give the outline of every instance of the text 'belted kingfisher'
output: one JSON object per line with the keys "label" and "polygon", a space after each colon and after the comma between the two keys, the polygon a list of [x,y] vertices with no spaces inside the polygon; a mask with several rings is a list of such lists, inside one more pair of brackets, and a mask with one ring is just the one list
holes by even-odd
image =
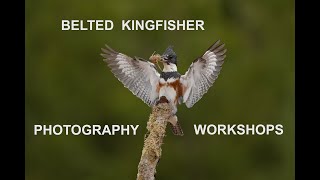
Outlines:
{"label": "text 'belted kingfisher'", "polygon": [[184,75],[180,75],[177,70],[177,56],[172,46],[169,46],[162,55],[158,55],[159,61],[163,63],[163,69],[161,73],[158,72],[154,64],[141,58],[136,57],[132,58],[122,53],[117,52],[106,45],[106,49],[101,48],[104,53],[100,54],[105,58],[104,61],[107,62],[112,72],[124,85],[126,87],[135,95],[141,99],[152,108],[158,101],[164,97],[166,98],[173,109],[172,115],[169,119],[174,135],[183,135],[183,132],[178,122],[177,116],[175,115],[177,111],[177,104],[185,103],[188,108],[190,108],[197,102],[198,102],[213,84],[217,78],[224,62],[226,50],[224,47],[225,44],[220,44],[220,39],[211,46],[208,49],[204,54],[193,61],[188,70]]}

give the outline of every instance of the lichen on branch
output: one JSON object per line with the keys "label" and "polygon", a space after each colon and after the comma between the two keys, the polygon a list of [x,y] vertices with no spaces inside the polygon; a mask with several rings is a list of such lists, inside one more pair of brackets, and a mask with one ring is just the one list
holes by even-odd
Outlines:
{"label": "lichen on branch", "polygon": [[161,101],[152,108],[152,112],[150,115],[149,120],[147,124],[147,128],[148,132],[145,136],[144,142],[144,146],[142,152],[141,158],[139,163],[138,168],[137,180],[154,180],[155,178],[156,168],[161,156],[162,151],[161,146],[163,143],[163,139],[165,136],[167,123],[169,118],[172,114],[172,110],[169,104],[165,101]]}

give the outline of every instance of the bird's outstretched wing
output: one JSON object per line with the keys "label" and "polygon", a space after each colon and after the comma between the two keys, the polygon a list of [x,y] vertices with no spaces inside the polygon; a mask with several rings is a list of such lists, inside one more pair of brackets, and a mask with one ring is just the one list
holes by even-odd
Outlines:
{"label": "bird's outstretched wing", "polygon": [[150,106],[154,105],[158,97],[158,93],[156,89],[158,83],[160,78],[160,75],[153,64],[147,61],[143,61],[143,59],[135,57],[134,59],[124,54],[117,52],[106,45],[106,49],[102,48],[100,49],[104,52],[100,55],[107,59],[103,59],[108,65],[111,69],[112,73],[123,83],[125,87],[129,89],[132,93],[138,97]]}
{"label": "bird's outstretched wing", "polygon": [[222,65],[226,56],[225,54],[227,50],[224,48],[224,44],[220,44],[220,40],[216,41],[202,56],[198,58],[193,61],[185,75],[181,76],[180,82],[182,83],[183,89],[183,101],[189,109],[195,104],[195,103],[199,101],[202,97],[214,83],[218,76],[222,67]]}

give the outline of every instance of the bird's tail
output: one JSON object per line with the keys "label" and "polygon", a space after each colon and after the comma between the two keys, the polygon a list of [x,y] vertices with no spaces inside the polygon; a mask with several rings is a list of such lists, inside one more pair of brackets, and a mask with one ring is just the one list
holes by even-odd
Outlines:
{"label": "bird's tail", "polygon": [[179,123],[179,122],[178,120],[175,124],[174,126],[172,123],[169,123],[172,130],[173,134],[179,136],[183,136],[184,134],[182,129]]}

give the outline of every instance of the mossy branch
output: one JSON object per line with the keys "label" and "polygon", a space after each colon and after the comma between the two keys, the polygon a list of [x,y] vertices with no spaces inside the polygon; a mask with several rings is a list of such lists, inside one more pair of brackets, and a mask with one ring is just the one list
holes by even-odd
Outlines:
{"label": "mossy branch", "polygon": [[144,145],[142,152],[141,158],[139,163],[138,168],[137,180],[155,180],[156,168],[158,163],[161,157],[161,153],[162,151],[161,146],[163,143],[163,139],[165,135],[168,119],[172,114],[172,110],[170,106],[165,99],[164,101],[160,101],[157,105],[153,107],[152,112],[150,115],[149,120],[147,124],[147,129],[148,131],[145,136]]}

